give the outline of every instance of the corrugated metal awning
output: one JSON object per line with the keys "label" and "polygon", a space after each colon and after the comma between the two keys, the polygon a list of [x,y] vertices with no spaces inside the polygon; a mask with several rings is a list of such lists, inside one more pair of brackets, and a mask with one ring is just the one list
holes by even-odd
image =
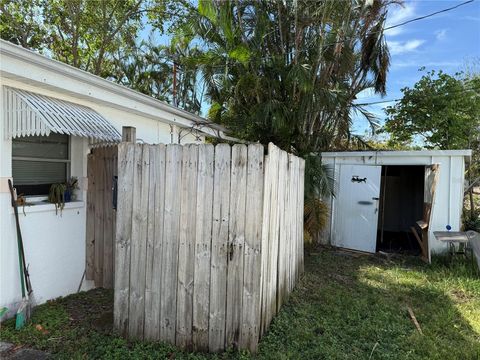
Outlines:
{"label": "corrugated metal awning", "polygon": [[5,132],[7,138],[14,138],[23,136],[40,135],[47,135],[52,132],[89,138],[95,142],[116,142],[121,141],[121,135],[112,124],[111,124],[102,116],[94,110],[85,106],[39,94],[32,92],[4,86]]}

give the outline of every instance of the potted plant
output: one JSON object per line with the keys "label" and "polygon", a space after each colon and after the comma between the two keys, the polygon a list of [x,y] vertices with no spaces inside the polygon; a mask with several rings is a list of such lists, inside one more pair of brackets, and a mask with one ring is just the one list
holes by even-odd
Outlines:
{"label": "potted plant", "polygon": [[58,213],[58,209],[63,210],[65,203],[74,200],[74,191],[79,188],[78,185],[78,180],[76,177],[72,177],[64,183],[56,183],[52,184],[49,191],[48,200],[51,203],[55,204],[57,214]]}
{"label": "potted plant", "polygon": [[78,180],[77,177],[72,177],[66,182],[65,201],[65,202],[69,202],[73,200],[75,200],[75,196],[74,191],[78,189],[79,188],[78,184]]}
{"label": "potted plant", "polygon": [[62,183],[56,183],[52,184],[49,191],[48,200],[51,203],[55,204],[56,212],[58,215],[58,209],[63,210],[65,204],[65,200],[66,184]]}

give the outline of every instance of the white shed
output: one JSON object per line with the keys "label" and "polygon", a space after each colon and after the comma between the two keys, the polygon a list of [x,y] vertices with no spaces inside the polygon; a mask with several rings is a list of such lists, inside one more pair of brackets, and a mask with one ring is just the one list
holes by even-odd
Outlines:
{"label": "white shed", "polygon": [[332,169],[335,180],[335,194],[330,199],[330,221],[323,240],[334,246],[372,253],[378,251],[403,251],[419,254],[430,261],[431,254],[446,250],[445,244],[439,243],[433,235],[433,231],[445,230],[448,224],[454,232],[460,230],[463,201],[465,162],[471,158],[471,150],[453,150],[449,151],[429,150],[420,151],[373,151],[351,152],[332,152],[322,153],[322,162]]}

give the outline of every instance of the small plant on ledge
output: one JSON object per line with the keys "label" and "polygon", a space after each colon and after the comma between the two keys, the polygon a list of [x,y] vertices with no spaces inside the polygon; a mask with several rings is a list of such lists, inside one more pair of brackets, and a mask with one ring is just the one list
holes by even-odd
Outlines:
{"label": "small plant on ledge", "polygon": [[51,203],[55,204],[56,212],[57,215],[58,213],[58,209],[63,210],[65,203],[65,194],[67,187],[67,185],[63,183],[56,183],[52,184],[49,191],[48,200]]}
{"label": "small plant on ledge", "polygon": [[65,202],[69,202],[75,200],[75,195],[74,191],[78,189],[79,189],[77,177],[72,177],[66,182],[65,201]]}

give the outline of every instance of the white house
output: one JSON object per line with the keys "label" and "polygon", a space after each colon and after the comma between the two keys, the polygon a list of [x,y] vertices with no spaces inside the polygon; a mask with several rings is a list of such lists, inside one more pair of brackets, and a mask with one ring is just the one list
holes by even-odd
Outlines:
{"label": "white house", "polygon": [[[425,245],[425,258],[430,259],[431,254],[444,251],[447,245],[436,240],[433,231],[445,231],[448,224],[454,232],[461,230],[461,216],[463,205],[464,178],[465,164],[471,157],[471,150],[459,150],[443,151],[433,150],[431,151],[375,151],[322,153],[322,162],[332,169],[336,186],[334,196],[330,198],[330,221],[323,239],[335,246],[368,252],[385,251],[416,251],[421,254],[421,247]],[[416,237],[415,233],[426,242],[422,245]]]}
{"label": "white house", "polygon": [[[20,209],[20,222],[32,285],[37,303],[42,303],[50,299],[76,292],[85,269],[86,189],[87,154],[93,144],[116,142],[120,140],[123,126],[135,126],[138,140],[149,143],[203,142],[206,135],[228,139],[221,127],[208,123],[205,119],[94,75],[11,44],[2,40],[0,44],[0,97],[1,101],[0,128],[0,307],[6,306],[11,314],[15,310],[21,296],[15,223],[7,180],[12,179],[18,193],[23,193],[30,205]],[[55,205],[45,202],[50,184],[64,181],[72,176],[78,177],[80,186],[75,201],[66,204],[61,214],[56,214]],[[92,281],[83,281],[82,289],[93,287]]]}

